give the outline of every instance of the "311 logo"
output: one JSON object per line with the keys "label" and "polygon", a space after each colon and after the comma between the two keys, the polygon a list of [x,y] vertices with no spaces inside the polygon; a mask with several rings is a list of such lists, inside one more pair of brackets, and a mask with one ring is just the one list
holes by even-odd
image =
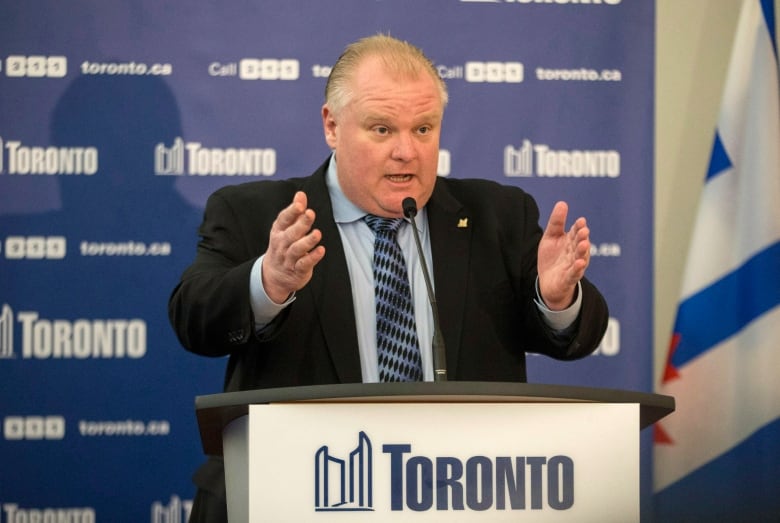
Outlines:
{"label": "311 logo", "polygon": [[64,56],[43,56],[33,55],[29,56],[11,55],[6,58],[5,63],[5,72],[7,77],[20,77],[41,78],[45,77],[54,78],[61,78],[66,76],[67,72],[67,58]]}

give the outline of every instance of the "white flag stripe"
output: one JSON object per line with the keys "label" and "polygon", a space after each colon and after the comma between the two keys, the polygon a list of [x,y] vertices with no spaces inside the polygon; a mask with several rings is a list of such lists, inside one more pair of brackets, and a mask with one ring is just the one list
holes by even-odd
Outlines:
{"label": "white flag stripe", "polygon": [[[758,0],[753,0],[744,4],[738,23],[723,94],[718,123],[718,130],[727,149],[735,155],[743,146],[747,146],[752,150],[750,143],[742,133],[746,126],[753,125],[760,122],[767,123],[767,115],[777,115],[777,69],[775,59],[774,50]],[[740,155],[732,157],[732,163],[738,165],[744,158]],[[761,134],[766,134],[769,129],[761,126]]]}
{"label": "white flag stripe", "polygon": [[[744,253],[734,249],[719,249],[714,251],[711,247],[713,238],[733,239],[736,235],[734,217],[736,213],[735,182],[736,173],[732,169],[714,178],[705,186],[706,198],[702,198],[692,236],[682,284],[681,299],[685,299],[718,280],[726,273],[735,270],[744,260]],[[757,247],[765,245],[764,238],[756,238],[750,251],[754,251]]]}
{"label": "white flag stripe", "polygon": [[656,492],[666,487],[735,446],[761,427],[780,417],[780,395],[766,392],[777,388],[780,353],[777,334],[780,326],[780,308],[775,308],[751,324],[738,335],[707,352],[681,369],[679,378],[668,383],[663,392],[677,398],[676,411],[662,422],[664,429],[673,441],[673,445],[656,445],[654,480]]}
{"label": "white flag stripe", "polygon": [[[767,247],[780,241],[780,150],[776,150],[777,163],[774,169],[768,166],[756,166],[759,159],[746,160],[738,173],[732,168],[712,179],[706,186],[693,232],[681,289],[681,300],[685,299],[717,281],[743,264],[746,260]],[[768,176],[766,182],[757,183],[753,178],[743,174],[748,171],[771,173],[773,169],[777,174]],[[713,248],[713,243],[721,244]]]}

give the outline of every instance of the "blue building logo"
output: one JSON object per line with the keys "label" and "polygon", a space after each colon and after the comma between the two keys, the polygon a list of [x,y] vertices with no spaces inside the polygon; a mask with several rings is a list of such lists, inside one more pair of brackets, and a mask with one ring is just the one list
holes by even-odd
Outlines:
{"label": "blue building logo", "polygon": [[358,436],[358,442],[356,448],[349,453],[348,459],[341,459],[330,455],[327,444],[320,447],[315,454],[315,511],[373,511],[373,461],[371,441],[362,430]]}

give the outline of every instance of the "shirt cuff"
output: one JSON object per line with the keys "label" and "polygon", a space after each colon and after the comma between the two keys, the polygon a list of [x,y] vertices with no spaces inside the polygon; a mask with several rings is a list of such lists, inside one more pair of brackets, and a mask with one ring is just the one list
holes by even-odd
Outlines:
{"label": "shirt cuff", "polygon": [[270,299],[266,293],[262,285],[262,265],[264,255],[256,260],[252,267],[250,274],[250,302],[255,321],[255,329],[259,331],[266,326],[285,308],[295,300],[294,292],[286,301],[281,304],[277,304]]}
{"label": "shirt cuff", "polygon": [[581,282],[577,283],[576,297],[574,303],[566,309],[559,311],[551,311],[545,304],[541,297],[539,287],[538,275],[535,284],[537,297],[535,302],[545,322],[551,328],[557,331],[562,331],[574,324],[580,312],[582,299]]}

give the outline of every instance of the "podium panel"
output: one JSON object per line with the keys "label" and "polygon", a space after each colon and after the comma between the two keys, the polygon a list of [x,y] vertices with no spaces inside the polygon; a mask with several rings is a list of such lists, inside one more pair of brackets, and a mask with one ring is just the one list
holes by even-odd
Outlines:
{"label": "podium panel", "polygon": [[224,426],[223,439],[230,521],[319,522],[455,521],[602,522],[626,523],[639,520],[639,444],[640,406],[635,403],[371,403],[277,403],[248,405],[248,412]]}

